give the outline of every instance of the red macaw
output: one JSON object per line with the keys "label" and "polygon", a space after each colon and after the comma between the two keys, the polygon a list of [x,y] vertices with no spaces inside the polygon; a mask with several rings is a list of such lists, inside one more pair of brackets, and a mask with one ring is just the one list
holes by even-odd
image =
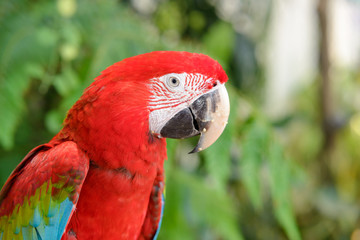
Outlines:
{"label": "red macaw", "polygon": [[227,122],[229,111],[229,99],[224,84],[227,80],[227,76],[220,64],[206,55],[184,52],[160,51],[140,55],[123,60],[109,67],[86,89],[81,97],[69,111],[60,132],[49,143],[33,148],[13,172],[0,192],[0,239],[72,239],[154,239],[157,235],[162,215],[163,204],[164,175],[163,164],[166,157],[166,145],[165,138],[185,138],[200,134],[199,142],[192,152],[199,152],[211,145],[221,134]]}

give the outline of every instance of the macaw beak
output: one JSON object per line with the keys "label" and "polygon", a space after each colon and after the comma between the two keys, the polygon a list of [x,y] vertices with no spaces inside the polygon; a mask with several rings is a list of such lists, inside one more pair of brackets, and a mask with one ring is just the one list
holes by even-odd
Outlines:
{"label": "macaw beak", "polygon": [[200,96],[196,99],[186,108],[181,110],[164,125],[160,132],[161,137],[178,138],[188,138],[199,134],[200,136],[197,146],[189,153],[195,153],[204,150],[214,143],[219,137],[223,131],[227,123],[230,110],[230,106],[228,94],[224,85],[222,84],[215,87],[210,91]]}

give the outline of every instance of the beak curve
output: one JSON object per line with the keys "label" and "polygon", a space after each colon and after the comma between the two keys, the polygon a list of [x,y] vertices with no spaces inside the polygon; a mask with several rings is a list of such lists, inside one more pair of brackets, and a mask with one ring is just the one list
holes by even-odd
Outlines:
{"label": "beak curve", "polygon": [[189,153],[195,153],[204,150],[216,141],[222,133],[227,123],[230,110],[230,106],[228,94],[224,85],[222,84],[209,92],[200,96],[191,103],[190,106],[180,111],[165,124],[160,132],[161,137],[178,138],[186,138],[201,134],[197,146]]}
{"label": "beak curve", "polygon": [[212,91],[201,96],[193,102],[190,106],[198,126],[200,134],[200,138],[197,145],[190,153],[195,153],[203,150],[207,148],[213,144],[219,137],[222,133],[227,123],[230,110],[230,106],[228,94],[224,85],[222,85],[213,91]]}

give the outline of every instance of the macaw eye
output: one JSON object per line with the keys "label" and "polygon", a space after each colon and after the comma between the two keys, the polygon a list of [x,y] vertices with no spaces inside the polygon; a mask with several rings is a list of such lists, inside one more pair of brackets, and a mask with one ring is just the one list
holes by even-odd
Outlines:
{"label": "macaw eye", "polygon": [[180,80],[178,78],[171,76],[173,77],[169,77],[167,83],[168,81],[168,85],[171,87],[176,87],[180,85]]}

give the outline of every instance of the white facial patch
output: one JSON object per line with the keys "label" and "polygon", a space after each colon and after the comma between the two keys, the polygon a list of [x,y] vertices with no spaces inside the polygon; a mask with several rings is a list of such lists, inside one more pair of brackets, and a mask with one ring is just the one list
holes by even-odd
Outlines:
{"label": "white facial patch", "polygon": [[163,126],[177,113],[181,110],[187,107],[199,96],[208,90],[208,84],[213,80],[210,78],[206,78],[203,74],[171,73],[157,78],[151,79],[150,90],[152,94],[149,100],[149,108],[150,112],[149,121],[150,131],[159,134]]}

